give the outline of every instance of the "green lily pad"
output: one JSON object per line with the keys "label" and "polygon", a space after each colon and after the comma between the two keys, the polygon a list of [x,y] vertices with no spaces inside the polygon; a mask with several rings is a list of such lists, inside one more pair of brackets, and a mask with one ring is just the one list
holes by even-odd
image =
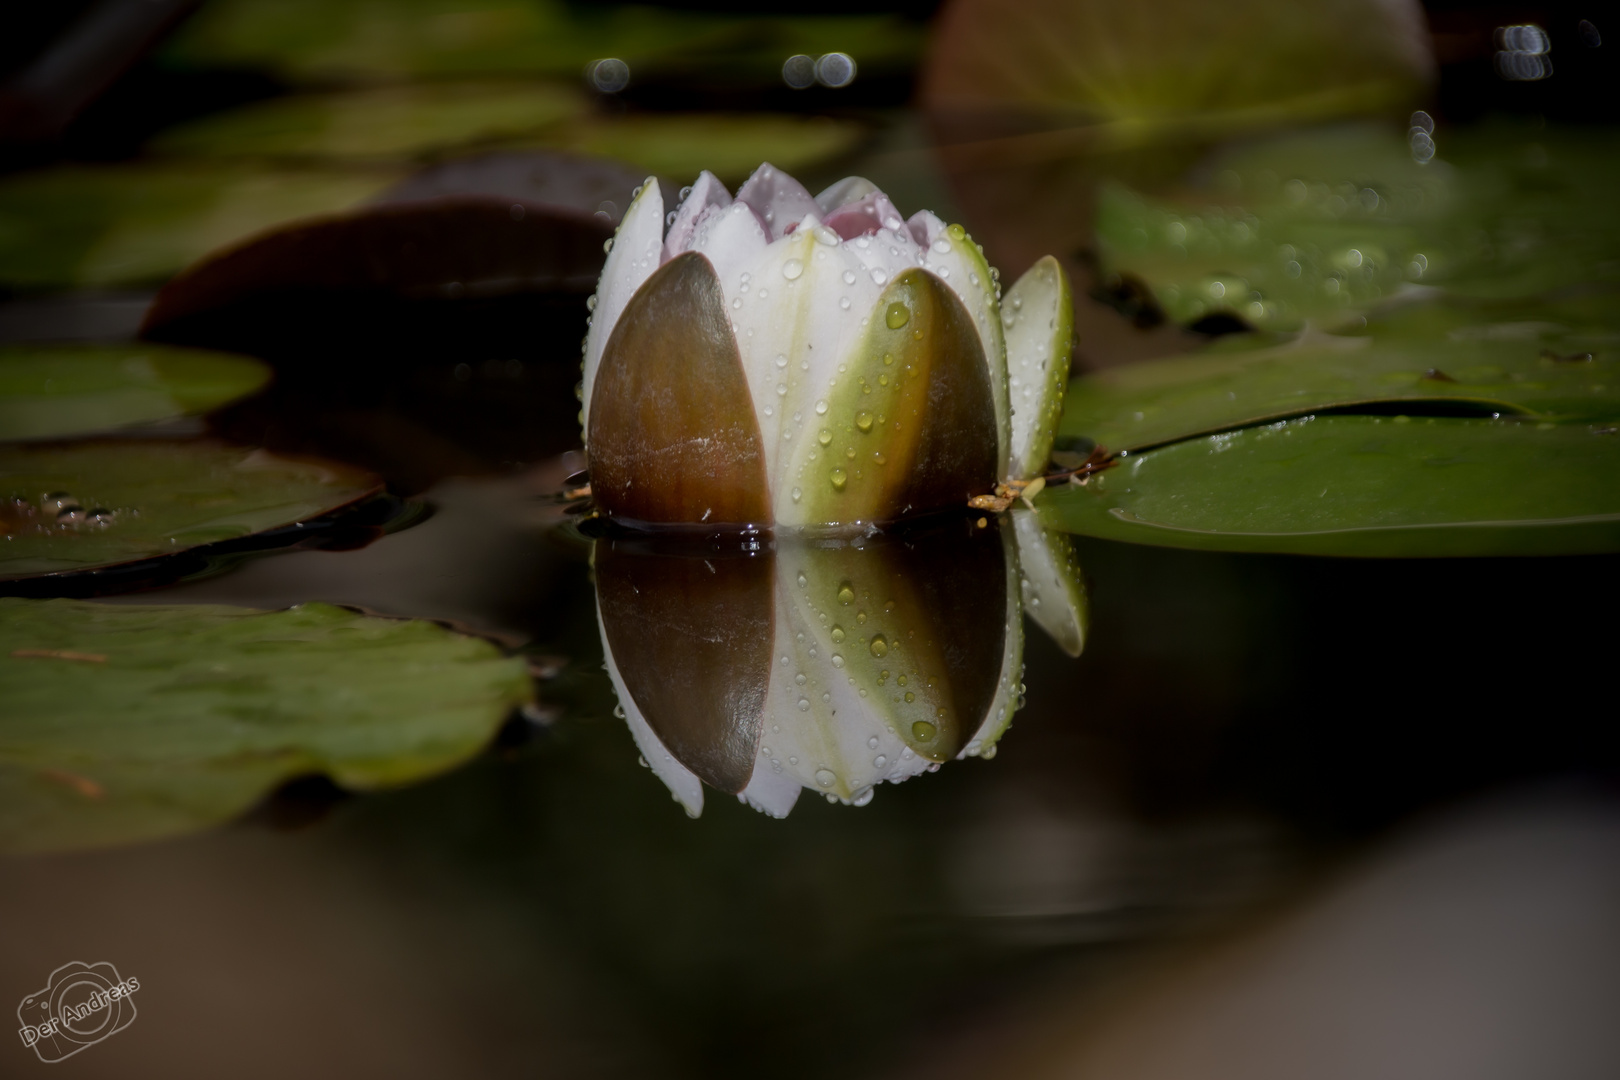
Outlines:
{"label": "green lily pad", "polygon": [[145,344],[139,345],[28,347],[0,348],[0,440],[40,439],[102,431],[206,411],[259,390],[270,379],[270,368],[255,359],[228,354]]}
{"label": "green lily pad", "polygon": [[103,287],[160,282],[211,251],[283,222],[357,205],[403,177],[398,169],[266,169],[247,165],[136,163],[104,166],[67,166],[0,176],[0,285],[19,287]]}
{"label": "green lily pad", "polygon": [[1511,414],[1556,421],[1594,421],[1620,418],[1620,327],[1612,313],[1614,298],[1606,294],[1575,303],[1505,306],[1424,304],[1393,312],[1351,337],[1311,332],[1265,347],[1215,347],[1193,355],[1109,369],[1076,379],[1070,386],[1061,431],[1087,437],[1111,450],[1137,450],[1183,438],[1331,408],[1350,409],[1405,403],[1425,412],[1449,403],[1483,413]]}
{"label": "green lily pad", "polygon": [[0,851],[17,852],[81,848],[154,839],[222,823],[242,813],[279,783],[296,776],[323,773],[345,788],[368,789],[409,783],[450,768],[477,753],[512,709],[531,696],[522,660],[503,657],[494,645],[420,621],[391,621],[314,603],[275,613],[216,606],[116,606],[77,601],[0,599],[0,688],[7,705],[0,717]]}
{"label": "green lily pad", "polygon": [[1417,285],[1441,287],[1453,295],[1497,299],[1547,294],[1574,286],[1620,281],[1620,262],[1614,258],[1620,218],[1608,181],[1620,159],[1620,141],[1609,130],[1564,131],[1490,125],[1464,131],[1442,130],[1434,134],[1435,158],[1415,161],[1409,140],[1392,126],[1341,127],[1296,134],[1228,151],[1199,172],[1210,178],[1200,187],[1152,197],[1112,183],[1099,193],[1096,241],[1106,269],[1143,280],[1172,319],[1187,323],[1216,312],[1230,312],[1261,328],[1290,328],[1305,322],[1336,323]]}
{"label": "green lily pad", "polygon": [[0,579],[85,570],[178,552],[198,545],[233,539],[315,517],[378,492],[379,478],[346,465],[279,458],[266,452],[203,442],[125,441],[103,440],[74,443],[0,446]]}
{"label": "green lily pad", "polygon": [[149,147],[159,154],[196,157],[404,158],[463,145],[521,137],[575,116],[587,107],[582,95],[567,86],[532,82],[443,84],[385,87],[341,93],[294,95],[211,116],[163,133]]}
{"label": "green lily pad", "polygon": [[1552,424],[1515,420],[1349,416],[1303,417],[1180,442],[1127,457],[1083,487],[1069,485],[1042,497],[1040,506],[1049,524],[1079,534],[1130,542],[1209,550],[1360,556],[1455,556],[1571,554],[1620,551],[1620,436],[1614,424]]}

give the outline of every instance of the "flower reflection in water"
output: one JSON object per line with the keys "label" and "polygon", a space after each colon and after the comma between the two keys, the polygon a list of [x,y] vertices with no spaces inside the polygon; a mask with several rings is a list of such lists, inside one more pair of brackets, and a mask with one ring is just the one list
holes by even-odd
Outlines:
{"label": "flower reflection in water", "polygon": [[1073,656],[1083,646],[1086,611],[1083,587],[1068,536],[1043,530],[1034,515],[1022,512],[1003,519],[944,518],[857,540],[742,538],[723,543],[686,537],[615,536],[596,541],[593,560],[606,665],[627,722],[646,762],[693,817],[702,812],[704,782],[776,818],[787,815],[804,787],[835,801],[865,806],[879,782],[897,783],[960,756],[991,757],[1022,698],[1022,613],[1027,610]]}

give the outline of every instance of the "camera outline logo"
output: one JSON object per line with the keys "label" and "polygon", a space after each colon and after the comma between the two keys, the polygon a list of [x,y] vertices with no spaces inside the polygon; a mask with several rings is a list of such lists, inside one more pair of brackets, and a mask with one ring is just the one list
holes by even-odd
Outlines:
{"label": "camera outline logo", "polygon": [[138,1014],[132,995],[140,989],[138,978],[122,978],[110,962],[88,963],[73,960],[53,970],[44,988],[26,995],[18,1007],[19,1037],[46,1063],[56,1063],[128,1027]]}

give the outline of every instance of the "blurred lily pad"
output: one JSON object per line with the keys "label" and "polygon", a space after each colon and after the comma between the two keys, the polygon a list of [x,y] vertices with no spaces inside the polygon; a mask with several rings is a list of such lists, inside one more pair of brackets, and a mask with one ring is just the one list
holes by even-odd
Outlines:
{"label": "blurred lily pad", "polygon": [[1555,422],[1620,419],[1620,325],[1613,320],[1613,294],[1602,294],[1578,303],[1517,305],[1423,304],[1395,311],[1350,337],[1312,332],[1263,347],[1212,347],[1193,355],[1108,369],[1076,379],[1069,388],[1062,432],[1087,437],[1113,451],[1139,449],[1188,437],[1326,409],[1409,408],[1428,412],[1449,404],[1471,412],[1522,415]]}
{"label": "blurred lily pad", "polygon": [[450,768],[478,752],[509,712],[531,695],[522,660],[505,658],[494,645],[425,622],[384,620],[317,603],[278,612],[211,606],[115,606],[68,600],[0,599],[0,680],[7,708],[0,715],[0,850],[11,852],[71,849],[155,839],[228,821],[288,778],[323,773],[345,788],[368,789],[408,783]]}
{"label": "blurred lily pad", "polygon": [[579,114],[587,107],[581,92],[553,84],[529,82],[429,84],[381,87],[340,93],[306,94],[280,98],[195,121],[161,134],[149,147],[157,153],[188,157],[375,158],[407,158],[475,143],[500,141],[533,134]]}
{"label": "blurred lily pad", "polygon": [[1168,139],[1223,138],[1260,127],[1382,110],[1419,96],[1434,70],[1422,7],[1411,0],[1343,0],[1299,6],[1286,0],[1242,0],[1218,6],[1185,0],[1133,5],[1094,0],[1025,0],[1014,12],[995,0],[958,0],[943,11],[923,80],[923,97],[932,111],[961,114],[1016,114],[1039,127],[1068,124],[1075,142],[1035,135],[1023,148],[1043,142],[1053,151],[1141,146]]}
{"label": "blurred lily pad", "polygon": [[337,464],[279,458],[266,452],[201,442],[94,440],[75,443],[0,445],[0,529],[6,536],[0,548],[0,579],[85,570],[178,552],[198,545],[234,539],[315,517],[378,492],[382,482],[370,473]]}
{"label": "blurred lily pad", "polygon": [[1620,434],[1614,424],[1549,424],[1530,421],[1345,415],[1306,417],[1184,441],[1130,456],[1083,487],[1067,486],[1042,498],[1048,524],[1079,534],[1123,541],[1208,550],[1359,556],[1459,556],[1571,554],[1620,551]]}
{"label": "blurred lily pad", "polygon": [[891,14],[782,17],[765,11],[743,16],[642,5],[577,4],[561,0],[401,0],[384,4],[363,0],[215,0],[189,21],[164,52],[164,62],[176,65],[253,67],[268,70],[289,81],[305,83],[500,74],[577,76],[587,61],[615,56],[629,63],[632,79],[686,72],[710,84],[745,78],[779,83],[781,62],[790,54],[850,51],[867,70],[901,71],[913,65],[923,43],[922,26]]}
{"label": "blurred lily pad", "polygon": [[581,122],[547,134],[544,145],[579,153],[603,156],[634,164],[646,172],[689,183],[704,169],[731,185],[742,182],[765,160],[787,172],[799,172],[855,151],[869,130],[858,121],[771,113],[696,113],[657,115],[628,115]]}
{"label": "blurred lily pad", "polygon": [[1173,320],[1186,323],[1216,312],[1230,313],[1259,328],[1289,328],[1307,321],[1334,323],[1419,286],[1440,286],[1450,294],[1494,299],[1530,297],[1582,285],[1620,280],[1620,214],[1607,181],[1620,161],[1620,140],[1608,131],[1563,131],[1491,124],[1463,132],[1439,131],[1413,144],[1396,129],[1359,126],[1324,129],[1239,147],[1208,162],[1200,186],[1151,197],[1112,183],[1099,196],[1096,239],[1105,269],[1144,281]]}
{"label": "blurred lily pad", "polygon": [[203,412],[256,391],[270,380],[269,366],[248,357],[141,343],[137,345],[30,346],[0,348],[0,440],[42,439],[95,432]]}
{"label": "blurred lily pad", "polygon": [[211,251],[289,220],[342,209],[361,202],[402,178],[397,169],[268,169],[238,164],[135,163],[103,166],[70,166],[19,173],[0,178],[0,284],[16,287],[99,287],[159,282]]}

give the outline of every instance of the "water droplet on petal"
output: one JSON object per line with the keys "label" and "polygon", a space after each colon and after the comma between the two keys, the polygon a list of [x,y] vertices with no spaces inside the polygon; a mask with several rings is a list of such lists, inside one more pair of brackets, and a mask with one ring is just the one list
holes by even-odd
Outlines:
{"label": "water droplet on petal", "polygon": [[874,283],[881,286],[888,280],[888,275],[882,268],[872,268],[870,275]]}
{"label": "water droplet on petal", "polygon": [[933,738],[937,730],[933,724],[927,721],[916,721],[910,726],[913,737],[920,741],[926,741]]}
{"label": "water droplet on petal", "polygon": [[892,303],[887,307],[885,315],[885,322],[889,329],[899,329],[908,323],[910,314],[909,309],[902,303],[897,301]]}
{"label": "water droplet on petal", "polygon": [[839,602],[844,605],[851,604],[856,597],[850,584],[846,582],[841,585],[837,595]]}
{"label": "water droplet on petal", "polygon": [[837,778],[835,773],[825,768],[821,768],[816,771],[814,775],[817,783],[823,787],[829,787],[836,782]]}
{"label": "water droplet on petal", "polygon": [[882,657],[886,655],[889,647],[886,638],[881,634],[877,634],[872,637],[869,644],[870,653],[875,657]]}
{"label": "water droplet on petal", "polygon": [[801,260],[794,258],[785,261],[782,268],[782,273],[785,278],[790,281],[798,279],[802,275],[804,267]]}
{"label": "water droplet on petal", "polygon": [[817,415],[825,415],[828,409],[828,403],[823,399],[817,401],[814,407]]}
{"label": "water droplet on petal", "polygon": [[848,477],[844,469],[840,468],[834,468],[830,474],[830,480],[834,489],[838,491],[843,491],[846,486]]}
{"label": "water droplet on petal", "polygon": [[832,433],[827,429],[821,429],[817,436],[817,440],[820,445],[825,446],[829,445],[832,440]]}
{"label": "water droplet on petal", "polygon": [[855,421],[857,428],[863,432],[869,432],[873,425],[873,419],[870,413],[863,411],[857,414]]}
{"label": "water droplet on petal", "polygon": [[808,711],[810,707],[810,703],[808,699],[802,697],[798,702],[798,707],[800,711]]}

